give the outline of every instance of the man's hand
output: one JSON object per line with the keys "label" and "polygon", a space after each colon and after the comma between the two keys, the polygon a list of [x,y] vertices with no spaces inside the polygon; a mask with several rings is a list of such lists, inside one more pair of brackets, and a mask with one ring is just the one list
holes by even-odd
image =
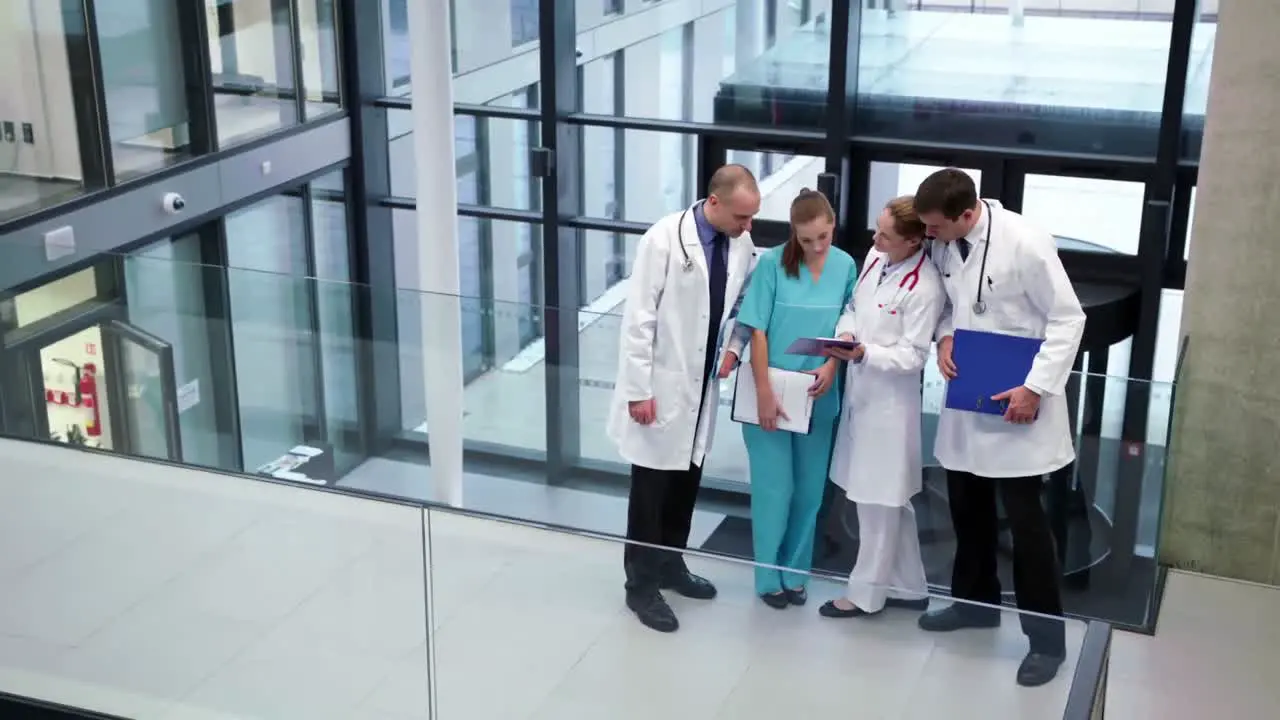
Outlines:
{"label": "man's hand", "polygon": [[736,352],[730,351],[726,351],[722,360],[720,366],[717,376],[720,379],[727,379],[730,374],[739,364],[739,358]]}
{"label": "man's hand", "polygon": [[628,407],[631,418],[637,423],[641,425],[650,425],[656,420],[656,401],[652,398],[643,400],[629,402]]}
{"label": "man's hand", "polygon": [[1031,424],[1036,418],[1040,403],[1040,395],[1025,386],[1020,386],[992,396],[992,400],[999,402],[1008,402],[1003,418],[1008,422],[1018,424]]}
{"label": "man's hand", "polygon": [[[952,357],[953,344],[954,338],[951,336],[947,336],[937,341],[937,361],[938,369],[945,379],[950,380],[955,378],[958,374],[957,368]],[[1011,390],[1001,395],[1008,395]]]}
{"label": "man's hand", "polygon": [[808,389],[808,395],[813,398],[819,398],[829,390],[833,384],[836,376],[837,363],[828,361],[819,368],[811,373],[815,376],[815,381]]}

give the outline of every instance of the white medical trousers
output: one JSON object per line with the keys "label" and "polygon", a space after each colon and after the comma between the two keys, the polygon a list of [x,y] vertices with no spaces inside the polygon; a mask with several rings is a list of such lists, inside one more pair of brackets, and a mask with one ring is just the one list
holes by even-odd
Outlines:
{"label": "white medical trousers", "polygon": [[865,612],[874,613],[883,609],[887,597],[906,600],[916,600],[927,597],[927,582],[921,554],[916,520],[913,508],[909,503],[902,507],[857,503],[859,525],[859,548],[856,564],[848,580],[847,599]]}

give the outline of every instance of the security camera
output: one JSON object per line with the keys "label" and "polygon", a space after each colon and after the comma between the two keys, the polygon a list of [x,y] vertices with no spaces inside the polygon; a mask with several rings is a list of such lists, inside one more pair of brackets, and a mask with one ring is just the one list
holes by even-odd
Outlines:
{"label": "security camera", "polygon": [[165,194],[163,198],[163,206],[165,211],[170,214],[175,214],[179,213],[185,208],[186,204],[185,200],[180,194],[171,192]]}

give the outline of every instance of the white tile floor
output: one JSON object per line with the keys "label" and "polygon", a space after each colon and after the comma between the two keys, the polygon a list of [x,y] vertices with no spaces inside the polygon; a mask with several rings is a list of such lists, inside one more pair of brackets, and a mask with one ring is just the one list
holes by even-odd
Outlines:
{"label": "white tile floor", "polygon": [[[136,718],[212,720],[216,718],[428,718],[427,591],[424,587],[423,514],[415,508],[1,440],[5,469],[0,489],[0,688]],[[641,629],[622,607],[617,545],[432,511],[429,516],[437,716],[446,720],[657,717],[746,719],[795,714],[867,718],[1059,718],[1070,672],[1046,688],[1019,690],[1011,679],[1024,644],[1013,621],[997,632],[934,638],[916,632],[907,614],[870,621],[823,621],[812,607],[776,612],[752,600],[748,568],[725,561],[694,561],[697,569],[720,583],[722,596],[712,603],[675,602],[685,626],[673,636]],[[1239,718],[1266,717],[1279,698],[1271,676],[1280,654],[1273,622],[1280,592],[1175,575],[1158,637],[1118,636],[1111,685],[1112,718],[1204,718],[1215,708]],[[982,706],[965,717],[957,700],[981,693]],[[814,606],[839,588],[814,588]]]}
{"label": "white tile floor", "polygon": [[1280,613],[1280,589],[1176,572],[1169,576],[1155,637],[1119,633],[1114,637],[1108,700],[1108,717],[1129,720],[1201,720],[1217,716],[1237,720],[1271,719],[1280,715]]}

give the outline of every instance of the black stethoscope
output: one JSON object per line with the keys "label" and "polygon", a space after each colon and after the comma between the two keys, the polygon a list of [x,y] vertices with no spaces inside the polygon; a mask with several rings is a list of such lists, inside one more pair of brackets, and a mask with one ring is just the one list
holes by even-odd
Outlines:
{"label": "black stethoscope", "polygon": [[691,258],[683,242],[683,229],[684,223],[691,209],[697,207],[699,203],[695,204],[683,211],[678,221],[677,240],[683,256],[682,269],[686,272],[690,272],[694,266],[694,262]]}
{"label": "black stethoscope", "polygon": [[[900,279],[897,289],[889,304],[888,314],[895,315],[900,304],[900,298],[907,293],[913,291],[918,283],[921,268],[927,254],[922,251],[916,265]],[[855,286],[854,294],[856,295],[856,288],[861,286],[863,280],[878,264],[881,258],[877,256],[861,273]],[[886,303],[879,303],[877,307],[883,311],[886,307]],[[881,282],[885,279],[882,273]],[[882,272],[887,272],[888,266]]]}
{"label": "black stethoscope", "polygon": [[[989,203],[985,200],[981,200],[987,212],[987,226],[985,231],[984,244],[978,282],[978,288],[975,301],[972,305],[972,310],[975,315],[984,315],[987,309],[987,305],[983,298],[983,281],[991,240],[992,227],[994,223]],[[944,277],[950,278],[950,273],[944,271]],[[949,266],[949,254],[947,263]]]}

